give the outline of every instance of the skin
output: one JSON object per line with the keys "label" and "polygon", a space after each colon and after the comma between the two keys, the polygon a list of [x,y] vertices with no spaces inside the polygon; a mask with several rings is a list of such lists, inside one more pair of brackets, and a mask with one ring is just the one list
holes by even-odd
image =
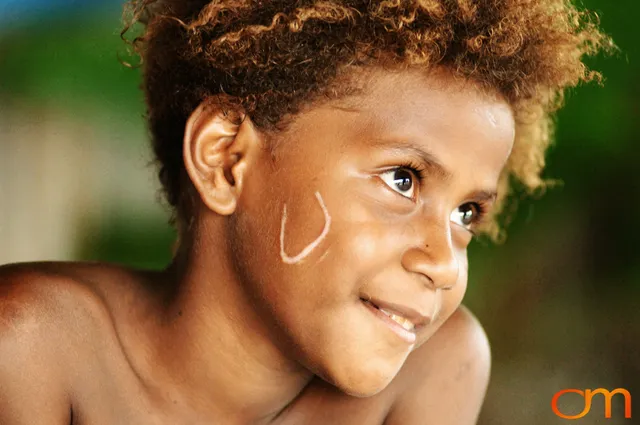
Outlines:
{"label": "skin", "polygon": [[[490,358],[487,340],[479,324],[461,304],[467,281],[467,247],[473,235],[457,218],[460,207],[493,190],[513,145],[514,123],[510,108],[500,97],[484,93],[473,82],[456,80],[445,71],[384,71],[373,69],[363,73],[367,88],[356,97],[311,105],[297,115],[286,132],[278,134],[277,150],[268,150],[268,139],[246,116],[241,124],[233,124],[217,109],[204,105],[194,112],[185,129],[184,162],[195,193],[195,220],[169,268],[161,272],[137,271],[104,264],[50,263],[6,266],[0,270],[0,423],[8,425],[73,424],[326,424],[475,424],[488,382]],[[424,315],[438,314],[419,330],[415,344],[406,343],[362,302],[370,298],[411,307]],[[421,154],[430,159],[424,181],[412,180],[412,190],[399,190],[393,179],[397,167]],[[287,205],[286,253],[300,253],[327,228],[327,218],[314,193],[320,193],[332,224],[319,244],[299,263],[289,264],[279,256],[283,206]]]}

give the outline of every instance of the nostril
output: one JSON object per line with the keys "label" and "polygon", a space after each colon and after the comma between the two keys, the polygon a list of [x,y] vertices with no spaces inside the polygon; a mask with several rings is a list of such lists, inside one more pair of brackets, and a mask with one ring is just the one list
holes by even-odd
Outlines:
{"label": "nostril", "polygon": [[431,286],[429,287],[433,288],[437,287],[434,281],[429,275],[420,273],[420,275],[425,284]]}

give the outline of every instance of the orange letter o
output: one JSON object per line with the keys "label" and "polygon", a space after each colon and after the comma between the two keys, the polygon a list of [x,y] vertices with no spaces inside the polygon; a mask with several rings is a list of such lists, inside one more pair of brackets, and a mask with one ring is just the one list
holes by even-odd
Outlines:
{"label": "orange letter o", "polygon": [[582,413],[573,416],[565,415],[558,410],[557,404],[558,400],[563,394],[570,393],[576,393],[580,395],[584,398],[585,394],[583,391],[575,389],[567,389],[557,392],[552,399],[551,404],[552,409],[555,414],[560,417],[564,419],[568,419],[572,420],[579,419],[587,415],[591,408],[591,399],[587,400],[585,397],[585,408]]}

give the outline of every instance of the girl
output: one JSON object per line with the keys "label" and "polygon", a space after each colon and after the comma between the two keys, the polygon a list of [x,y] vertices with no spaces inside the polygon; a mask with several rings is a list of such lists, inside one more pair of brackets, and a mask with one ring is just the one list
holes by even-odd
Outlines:
{"label": "girl", "polygon": [[163,184],[180,236],[173,262],[163,271],[132,270],[105,264],[32,264],[5,266],[0,272],[0,424],[97,424],[474,424],[489,380],[490,350],[480,324],[460,305],[467,283],[467,246],[475,234],[500,235],[496,219],[513,180],[532,190],[544,185],[540,177],[551,132],[550,120],[566,88],[597,77],[580,60],[609,43],[587,16],[563,0],[273,0],[143,0],[131,2],[132,22],[144,22],[146,30],[132,42],[142,55],[149,124]]}

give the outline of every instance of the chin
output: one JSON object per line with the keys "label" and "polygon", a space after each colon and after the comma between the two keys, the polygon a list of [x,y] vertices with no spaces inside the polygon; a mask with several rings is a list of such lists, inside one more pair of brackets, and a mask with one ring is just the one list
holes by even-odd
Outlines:
{"label": "chin", "polygon": [[333,383],[340,391],[350,396],[361,398],[365,398],[373,396],[384,390],[392,380],[393,376],[389,378],[384,378],[380,377],[377,379],[372,379],[368,377],[358,382],[339,382]]}
{"label": "chin", "polygon": [[374,396],[386,388],[397,374],[400,369],[401,365],[395,367],[388,362],[377,365],[380,367],[373,367],[371,363],[364,367],[362,366],[368,362],[364,361],[360,363],[347,368],[341,373],[336,373],[325,376],[321,375],[322,378],[334,386],[342,392],[348,395],[360,398],[364,398]]}

